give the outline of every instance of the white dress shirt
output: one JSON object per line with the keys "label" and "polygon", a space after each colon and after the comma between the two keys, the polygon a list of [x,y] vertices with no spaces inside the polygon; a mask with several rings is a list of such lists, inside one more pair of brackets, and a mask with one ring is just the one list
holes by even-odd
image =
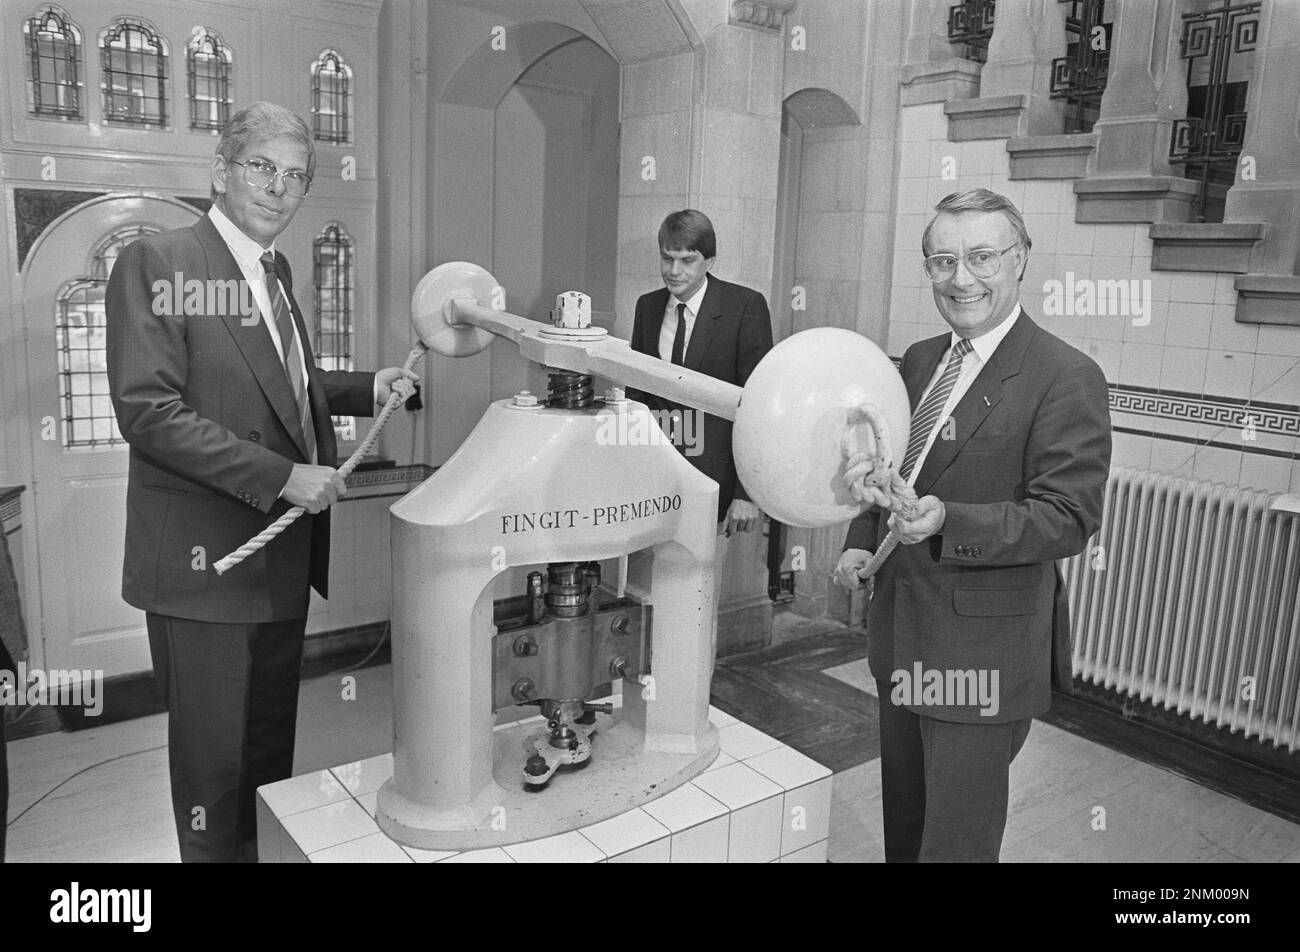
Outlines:
{"label": "white dress shirt", "polygon": [[[211,220],[230,250],[244,278],[248,283],[262,315],[262,322],[283,365],[284,362],[283,346],[275,321],[272,306],[265,282],[265,271],[261,262],[262,255],[267,251],[274,253],[274,243],[264,250],[254,239],[242,232],[214,203],[208,213]],[[308,379],[302,342],[295,323],[295,358],[299,364],[304,382]],[[287,308],[289,299],[285,289],[281,285],[281,292]]]}
{"label": "white dress shirt", "polygon": [[679,303],[684,303],[686,307],[685,313],[686,327],[683,348],[683,362],[689,345],[694,323],[708,286],[708,274],[695,293],[687,300],[681,301],[670,292],[659,339],[659,356],[666,361],[671,361],[673,344],[676,333],[678,321],[676,308]]}
{"label": "white dress shirt", "polygon": [[[1013,327],[1020,314],[1020,306],[1017,300],[1009,316],[991,330],[970,340],[972,351],[963,358],[960,372],[951,392],[913,468],[908,480],[909,486],[914,484],[928,454],[946,421],[997,348]],[[942,375],[950,356],[960,337],[956,332],[951,332],[949,346],[943,352],[933,375],[918,401],[918,407]]]}

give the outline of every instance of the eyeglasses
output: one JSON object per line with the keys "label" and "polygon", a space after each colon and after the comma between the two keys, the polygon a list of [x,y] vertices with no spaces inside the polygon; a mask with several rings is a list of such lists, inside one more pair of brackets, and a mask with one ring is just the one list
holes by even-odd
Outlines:
{"label": "eyeglasses", "polygon": [[[987,249],[976,249],[969,252],[963,257],[967,270],[977,278],[991,278],[999,272],[1003,255],[1021,244],[1017,241],[1003,250]],[[955,275],[957,266],[957,257],[951,254],[934,254],[926,257],[924,263],[925,270],[932,283],[939,283],[949,280]]]}
{"label": "eyeglasses", "polygon": [[287,195],[294,198],[301,198],[307,195],[312,181],[311,176],[300,170],[281,171],[273,164],[257,159],[246,162],[229,160],[230,164],[243,166],[243,180],[250,186],[257,189],[269,189],[277,177],[281,178]]}

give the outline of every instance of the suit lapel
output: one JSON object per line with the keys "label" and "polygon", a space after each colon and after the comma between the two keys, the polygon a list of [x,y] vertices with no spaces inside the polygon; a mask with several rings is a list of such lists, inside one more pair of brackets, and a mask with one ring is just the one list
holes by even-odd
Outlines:
{"label": "suit lapel", "polygon": [[643,352],[656,357],[660,356],[658,340],[661,332],[669,296],[668,288],[663,288],[651,294],[647,304],[649,311],[646,320],[642,326],[642,340]]}
{"label": "suit lapel", "polygon": [[924,496],[956,458],[967,441],[971,438],[1003,396],[1003,382],[1019,373],[1029,341],[1036,326],[1021,308],[1015,325],[999,345],[954,409],[952,416],[952,439],[935,439],[913,485],[918,496]]}
{"label": "suit lapel", "polygon": [[[244,316],[237,314],[220,315],[264,395],[305,459],[306,443],[298,417],[298,406],[283,365],[260,315],[255,323],[245,325]],[[225,242],[208,217],[204,216],[193,226],[207,255],[210,275],[243,281],[243,274]]]}
{"label": "suit lapel", "polygon": [[717,320],[722,317],[722,291],[721,282],[710,275],[706,280],[706,291],[695,319],[690,338],[684,357],[684,366],[689,369],[699,371],[705,355],[717,328]]}

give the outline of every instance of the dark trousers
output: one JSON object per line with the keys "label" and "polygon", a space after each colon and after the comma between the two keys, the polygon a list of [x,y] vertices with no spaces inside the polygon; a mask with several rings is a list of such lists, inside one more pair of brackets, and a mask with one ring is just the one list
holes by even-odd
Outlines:
{"label": "dark trousers", "polygon": [[306,618],[257,624],[217,624],[146,613],[152,663],[169,712],[169,763],[173,806],[182,862],[228,862],[256,860],[255,788],[290,777],[292,773],[300,669]]}
{"label": "dark trousers", "polygon": [[890,701],[891,684],[877,681],[880,715],[882,797],[886,862],[998,862],[1007,815],[1009,766],[1026,741],[1032,719],[1000,724],[971,724],[942,721],[919,715]]}

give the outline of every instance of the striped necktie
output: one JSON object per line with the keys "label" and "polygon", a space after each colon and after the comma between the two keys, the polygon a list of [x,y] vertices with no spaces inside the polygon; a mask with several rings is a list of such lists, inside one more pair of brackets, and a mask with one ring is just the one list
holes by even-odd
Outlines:
{"label": "striped necktie", "polygon": [[968,339],[961,338],[953,349],[942,375],[914,412],[912,416],[909,441],[900,473],[901,479],[908,479],[959,377],[963,357],[973,349]]}
{"label": "striped necktie", "polygon": [[307,451],[307,461],[313,464],[316,460],[316,442],[310,406],[304,379],[302,363],[297,357],[295,326],[288,304],[281,292],[273,252],[267,252],[260,259],[265,272],[266,289],[271,303],[284,358],[284,368],[299,409],[299,418]]}

